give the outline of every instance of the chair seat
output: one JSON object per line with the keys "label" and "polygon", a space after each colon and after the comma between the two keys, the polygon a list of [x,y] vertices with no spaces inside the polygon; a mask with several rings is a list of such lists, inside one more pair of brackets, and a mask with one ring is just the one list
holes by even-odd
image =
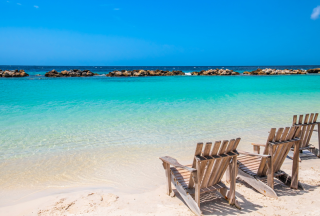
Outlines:
{"label": "chair seat", "polygon": [[[188,186],[190,178],[191,173],[181,168],[179,168],[171,167],[171,173],[181,185],[183,188],[191,194],[195,194],[194,189],[189,189]],[[216,184],[215,185],[200,189],[200,194],[205,193],[212,192],[219,189],[224,188],[226,188],[226,186],[224,183],[220,182]],[[184,166],[192,167],[192,165],[186,165]]]}
{"label": "chair seat", "polygon": [[[259,179],[264,179],[268,177],[266,176],[258,176],[257,173],[260,165],[261,159],[261,158],[253,156],[243,155],[239,155],[238,158],[239,168],[244,172]],[[274,177],[283,175],[286,173],[280,170],[274,173]]]}
{"label": "chair seat", "polygon": [[[183,187],[183,188],[188,189],[189,182],[191,173],[181,168],[170,167],[172,175],[174,175],[177,180]],[[193,166],[191,165],[186,165],[186,166],[191,168]]]}
{"label": "chair seat", "polygon": [[252,176],[257,176],[257,173],[261,162],[261,158],[259,157],[245,155],[241,155],[241,153],[238,157],[239,168],[246,173]]}

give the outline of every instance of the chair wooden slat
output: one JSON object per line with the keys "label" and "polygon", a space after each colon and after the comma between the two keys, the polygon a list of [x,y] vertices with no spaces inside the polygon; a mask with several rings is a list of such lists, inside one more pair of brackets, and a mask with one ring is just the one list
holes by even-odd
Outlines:
{"label": "chair wooden slat", "polygon": [[[214,165],[214,167],[212,171],[211,175],[209,179],[208,186],[212,186],[213,184],[214,179],[215,179],[218,174],[221,164],[222,158],[218,158],[220,159],[217,159]],[[224,140],[222,143],[222,144],[219,150],[219,155],[220,155],[224,154],[228,146],[229,142],[228,140]]]}
{"label": "chair wooden slat", "polygon": [[[302,141],[303,143],[301,147],[306,147],[308,144],[308,139],[311,132],[312,135],[312,131],[310,131],[311,127],[311,125],[307,125],[306,128],[305,135],[303,141]],[[313,123],[313,121],[314,113],[311,113],[310,116],[308,123],[309,124]]]}
{"label": "chair wooden slat", "polygon": [[[276,132],[276,128],[272,128],[270,131],[267,141],[266,146],[264,150],[264,153],[263,154],[267,155],[269,150],[269,142],[271,142],[275,139],[274,138]],[[267,159],[263,158],[261,160],[260,168],[259,166],[258,173],[256,174],[260,175],[264,172],[265,164],[266,164],[266,160]]]}
{"label": "chair wooden slat", "polygon": [[[212,144],[211,142],[207,142],[204,148],[204,150],[201,155],[201,156],[205,157],[209,156],[211,149]],[[206,169],[206,164],[207,166],[208,161],[201,161],[200,164],[200,182],[201,182]]]}
{"label": "chair wooden slat", "polygon": [[[211,186],[213,181],[214,176],[217,174],[217,171],[220,164],[220,160],[223,158],[220,158],[215,160],[208,180],[207,186]],[[219,155],[219,156],[223,154],[227,146],[227,145],[229,142],[228,140],[224,140],[220,146],[219,150],[218,151],[217,155]]]}
{"label": "chair wooden slat", "polygon": [[[304,143],[303,141],[305,136],[306,128],[307,130],[307,125],[304,125],[302,128],[302,130],[300,140],[300,147],[304,147]],[[307,124],[308,123],[309,115],[310,114],[306,114],[304,120],[304,124]]]}
{"label": "chair wooden slat", "polygon": [[[305,146],[306,148],[308,146],[314,130],[315,124],[311,125],[311,126],[307,140]],[[314,118],[312,122],[313,123],[315,123],[316,122],[318,117],[318,113],[315,113]]]}
{"label": "chair wooden slat", "polygon": [[[196,147],[196,148],[194,156],[196,156],[201,155],[202,147],[203,147],[203,143],[198,143]],[[189,188],[192,188],[194,184],[194,182],[192,178],[192,176],[190,176],[189,183]],[[196,168],[196,160],[195,158],[193,159],[192,168]]]}
{"label": "chair wooden slat", "polygon": [[[301,115],[299,117],[299,124],[301,124],[298,130],[300,132],[298,136],[300,139],[300,145],[299,143],[300,150],[307,149],[313,149],[309,151],[315,153],[319,151],[319,149],[315,151],[315,148],[309,148],[310,144],[310,141],[314,130],[317,123],[318,115],[318,113],[312,113],[310,114],[305,114],[305,116]],[[320,141],[320,137],[319,132],[318,133],[319,138],[318,141],[319,143]],[[303,116],[304,118],[304,124],[302,124]],[[320,147],[320,143],[319,144]]]}
{"label": "chair wooden slat", "polygon": [[[210,160],[208,163],[207,170],[205,174],[201,183],[201,188],[207,187],[208,182],[212,172],[212,168],[215,162],[215,160]],[[210,156],[216,156],[218,152],[219,148],[220,150],[221,141],[216,141],[210,153]]]}
{"label": "chair wooden slat", "polygon": [[[213,185],[221,181],[222,178],[227,168],[230,163],[230,158],[224,158],[223,160],[222,158],[220,169],[215,178],[213,182]],[[235,140],[233,139],[231,140],[230,140],[229,144],[225,152],[225,154],[229,153],[229,152],[233,151],[234,146],[235,144]]]}
{"label": "chair wooden slat", "polygon": [[280,139],[282,135],[282,133],[284,129],[285,128],[279,128],[275,136],[274,142],[279,142]]}

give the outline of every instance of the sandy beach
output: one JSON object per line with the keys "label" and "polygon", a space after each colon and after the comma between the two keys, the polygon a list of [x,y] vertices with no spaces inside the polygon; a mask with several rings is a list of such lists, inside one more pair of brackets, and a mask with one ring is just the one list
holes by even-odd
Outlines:
{"label": "sandy beach", "polygon": [[[158,176],[163,179],[163,185],[154,190],[143,193],[136,193],[112,192],[102,189],[91,189],[81,190],[65,193],[58,193],[0,208],[0,215],[31,216],[58,216],[63,215],[67,216],[76,215],[92,216],[97,215],[109,215],[111,216],[130,215],[193,215],[176,191],[176,197],[167,196],[165,192],[165,176]],[[302,157],[302,161],[299,165],[299,179],[305,190],[293,190],[277,181],[275,184],[275,190],[279,198],[275,199],[269,198],[264,196],[239,179],[237,179],[236,190],[236,195],[242,208],[241,210],[232,207],[220,196],[216,193],[211,193],[201,196],[201,209],[204,215],[308,215],[318,215],[319,208],[317,204],[320,200],[320,159],[314,156]],[[292,161],[287,158],[282,168],[286,173],[291,173]]]}
{"label": "sandy beach", "polygon": [[320,95],[320,3],[315,1],[211,1],[151,1],[147,0],[97,1],[23,1],[1,0],[0,42],[0,216],[169,216],[234,215],[320,215],[320,123],[319,119]]}

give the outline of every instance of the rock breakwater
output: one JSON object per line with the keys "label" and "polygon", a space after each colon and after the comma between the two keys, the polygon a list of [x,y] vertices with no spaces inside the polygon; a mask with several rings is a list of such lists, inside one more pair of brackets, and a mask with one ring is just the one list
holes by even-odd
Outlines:
{"label": "rock breakwater", "polygon": [[46,77],[85,77],[90,76],[99,75],[99,74],[91,72],[90,70],[83,70],[83,71],[76,69],[74,69],[69,71],[65,70],[60,72],[60,73],[55,70],[50,71],[45,74]]}
{"label": "rock breakwater", "polygon": [[310,69],[306,71],[309,73],[320,73],[320,68],[316,68],[314,69]]}
{"label": "rock breakwater", "polygon": [[277,75],[294,74],[307,74],[307,71],[305,70],[296,69],[298,70],[289,69],[285,69],[283,70],[267,68],[263,69],[258,68],[257,70],[251,72],[247,71],[243,72],[243,74],[250,75]]}
{"label": "rock breakwater", "polygon": [[30,75],[28,74],[23,70],[4,70],[4,71],[0,69],[0,77],[25,77]]}
{"label": "rock breakwater", "polygon": [[191,75],[203,75],[205,76],[212,75],[210,76],[215,75],[237,75],[241,74],[232,70],[226,69],[210,69],[208,70],[203,70],[199,72],[192,72]]}
{"label": "rock breakwater", "polygon": [[108,77],[131,77],[150,76],[171,76],[180,75],[184,75],[186,74],[181,71],[177,71],[173,70],[174,71],[153,70],[134,70],[130,71],[124,70],[120,70],[122,71],[113,71],[106,75]]}

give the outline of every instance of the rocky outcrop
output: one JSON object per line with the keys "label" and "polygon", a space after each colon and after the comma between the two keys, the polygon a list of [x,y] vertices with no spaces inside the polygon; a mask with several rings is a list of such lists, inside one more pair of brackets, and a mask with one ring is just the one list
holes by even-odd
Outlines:
{"label": "rocky outcrop", "polygon": [[192,72],[191,75],[202,75],[206,76],[219,75],[239,75],[240,73],[232,71],[234,70],[224,69],[210,69],[208,70],[203,70],[199,72]]}
{"label": "rocky outcrop", "polygon": [[0,69],[0,77],[25,77],[30,75],[26,73],[25,72],[24,70],[6,70],[4,71]]}
{"label": "rocky outcrop", "polygon": [[113,71],[107,74],[106,76],[109,77],[132,77],[151,76],[171,76],[180,75],[184,75],[186,74],[181,71],[171,71],[153,70],[134,70],[130,71],[124,70],[120,70],[122,71]]}
{"label": "rocky outcrop", "polygon": [[50,71],[45,74],[46,77],[85,77],[90,76],[99,75],[99,74],[91,72],[90,70],[83,70],[83,71],[76,69],[74,69],[69,71],[65,70],[60,72],[60,73],[55,70]]}
{"label": "rocky outcrop", "polygon": [[248,75],[278,75],[295,74],[307,74],[307,71],[298,69],[296,70],[290,69],[286,69],[282,70],[276,69],[267,68],[263,69],[258,68],[257,70],[250,72],[246,71],[242,73]]}
{"label": "rocky outcrop", "polygon": [[320,68],[316,68],[314,69],[310,69],[306,71],[309,73],[320,73]]}

